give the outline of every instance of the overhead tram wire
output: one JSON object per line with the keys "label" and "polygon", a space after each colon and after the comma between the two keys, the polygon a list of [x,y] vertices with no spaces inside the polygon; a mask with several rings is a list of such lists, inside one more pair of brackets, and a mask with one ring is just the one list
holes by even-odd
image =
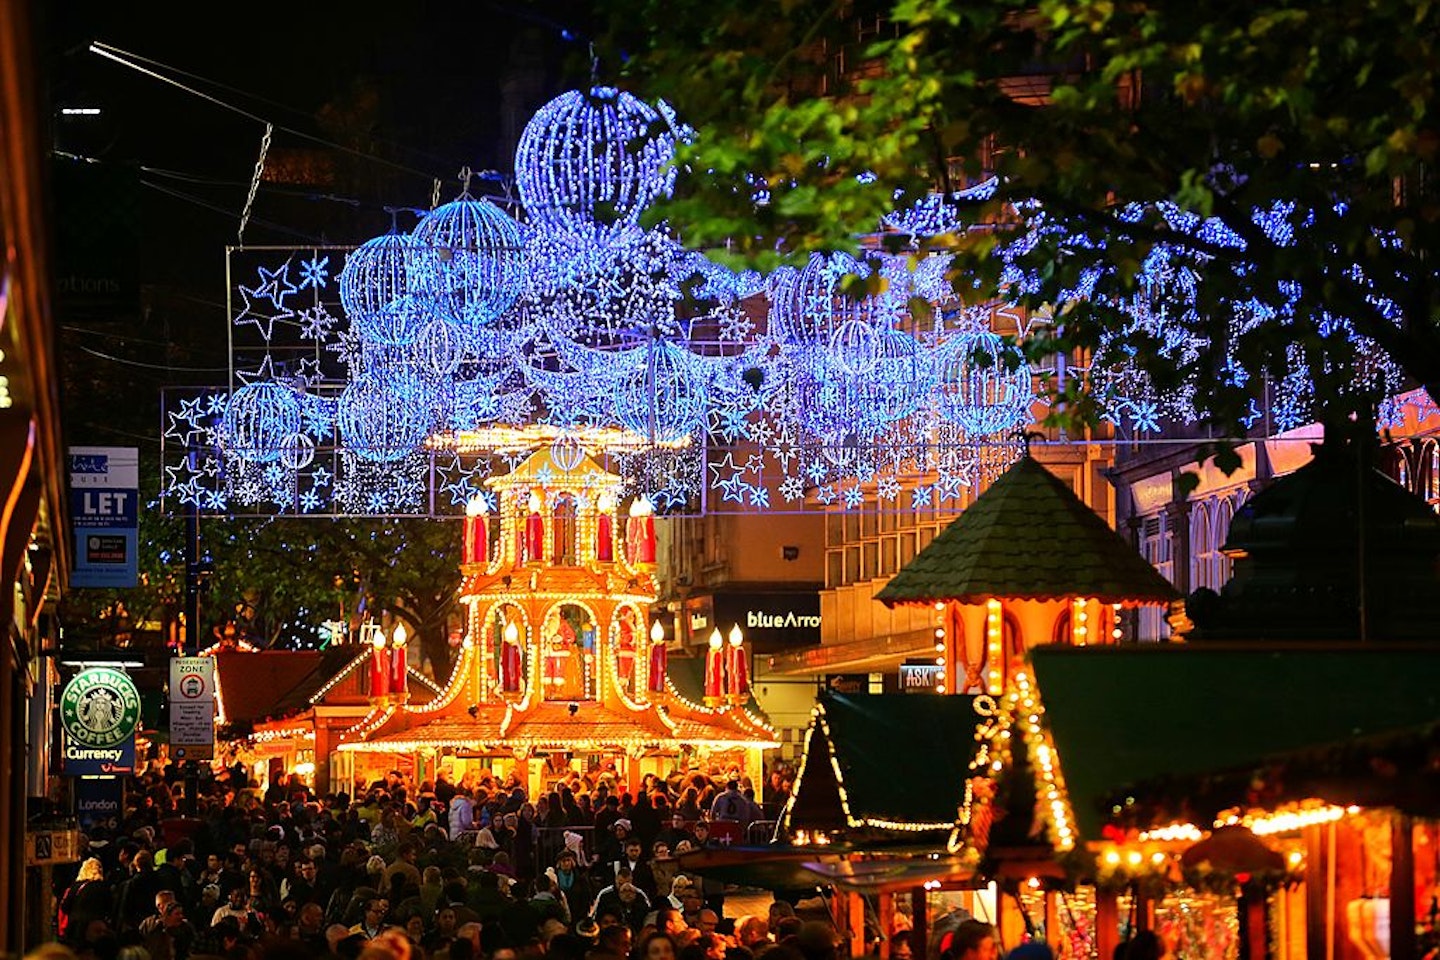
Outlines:
{"label": "overhead tram wire", "polygon": [[274,129],[316,144],[430,181],[451,179],[449,174],[441,177],[361,150],[338,143],[285,124],[276,123],[248,110],[188,85],[147,66],[149,64],[235,92],[243,93],[154,60],[148,59],[99,41],[92,41],[87,49],[91,52],[186,92],[262,125],[273,125]]}

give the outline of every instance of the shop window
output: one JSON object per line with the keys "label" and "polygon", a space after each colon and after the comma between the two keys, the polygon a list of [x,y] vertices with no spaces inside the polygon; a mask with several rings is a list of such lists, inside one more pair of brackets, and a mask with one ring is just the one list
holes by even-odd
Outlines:
{"label": "shop window", "polygon": [[832,589],[843,585],[843,551],[839,550],[827,550],[826,585],[827,589]]}
{"label": "shop window", "polygon": [[879,543],[874,541],[867,541],[863,546],[863,556],[862,577],[866,580],[873,580],[879,576]]}
{"label": "shop window", "polygon": [[880,541],[880,571],[882,576],[889,576],[894,574],[898,571],[897,560],[897,542],[895,536],[886,537]]}

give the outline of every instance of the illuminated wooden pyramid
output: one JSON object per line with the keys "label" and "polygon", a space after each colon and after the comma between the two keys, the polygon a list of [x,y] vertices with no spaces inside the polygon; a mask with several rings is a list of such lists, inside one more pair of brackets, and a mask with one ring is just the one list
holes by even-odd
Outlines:
{"label": "illuminated wooden pyramid", "polygon": [[776,733],[749,703],[742,649],[726,650],[732,686],[706,691],[722,693],[700,704],[683,697],[668,678],[665,631],[649,610],[656,597],[654,517],[646,499],[634,498],[620,515],[623,481],[580,451],[538,450],[511,473],[487,480],[497,506],[492,512],[476,497],[466,514],[459,598],[467,610],[467,628],[452,675],[441,695],[423,706],[411,706],[400,698],[377,698],[371,714],[348,732],[340,750],[408,755],[457,752],[522,763],[535,754],[564,753],[613,761],[638,784],[641,758],[670,759],[684,752],[697,756],[736,752],[724,762],[744,770],[759,770],[759,749],[776,745]]}

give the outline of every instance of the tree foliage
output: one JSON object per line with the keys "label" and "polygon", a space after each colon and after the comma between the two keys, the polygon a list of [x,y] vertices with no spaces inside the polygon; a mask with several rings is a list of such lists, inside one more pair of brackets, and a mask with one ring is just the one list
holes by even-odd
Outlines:
{"label": "tree foliage", "polygon": [[[1031,352],[1099,348],[1119,333],[1160,394],[1187,378],[1206,395],[1197,413],[1238,431],[1261,380],[1278,381],[1302,363],[1315,382],[1316,406],[1333,418],[1372,407],[1378,396],[1372,361],[1382,355],[1435,396],[1440,383],[1440,291],[1433,263],[1440,209],[1427,169],[1440,145],[1432,106],[1440,9],[1424,0],[1381,0],[1368,4],[1314,4],[1283,0],[1221,5],[1109,0],[786,0],[776,3],[610,0],[610,53],[639,93],[668,100],[695,134],[679,159],[686,172],[674,198],[656,208],[691,242],[764,267],[815,249],[855,249],[867,242],[953,255],[950,277],[964,299],[999,297],[1032,308],[1055,305],[1058,321],[1026,346]],[[994,174],[994,194],[952,198],[961,227],[934,237],[911,237],[880,228],[883,218],[937,190],[944,195]],[[1134,322],[1137,298],[1166,318],[1166,331]],[[1154,283],[1157,258],[1169,264],[1161,283]]]}

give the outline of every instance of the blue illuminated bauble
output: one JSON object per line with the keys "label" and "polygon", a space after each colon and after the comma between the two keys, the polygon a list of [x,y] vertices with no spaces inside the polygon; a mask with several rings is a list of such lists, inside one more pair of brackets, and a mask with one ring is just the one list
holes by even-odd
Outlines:
{"label": "blue illuminated bauble", "polygon": [[988,331],[979,331],[952,338],[941,347],[936,359],[937,386],[935,391],[941,415],[974,436],[1009,431],[1028,422],[1033,395],[1031,371],[1023,361],[1014,371],[1007,369],[1005,344],[1000,336]]}
{"label": "blue illuminated bauble", "polygon": [[524,286],[525,273],[521,233],[515,221],[488,200],[463,195],[456,200],[436,208],[419,221],[412,234],[418,248],[412,264],[412,281],[432,299],[439,314],[473,329],[495,320],[513,304]]}
{"label": "blue illuminated bauble", "polygon": [[346,386],[338,401],[337,424],[345,449],[359,458],[374,462],[387,462],[401,459],[416,450],[426,438],[434,420],[434,392],[425,381],[413,371],[402,367],[387,367],[365,373]]}
{"label": "blue illuminated bauble", "polygon": [[264,463],[274,462],[280,458],[285,440],[300,431],[302,421],[301,404],[295,390],[289,386],[272,380],[265,380],[246,384],[232,394],[225,410],[222,426],[226,449],[246,461]]}
{"label": "blue illuminated bauble", "polygon": [[563,433],[552,442],[550,450],[551,459],[560,470],[569,473],[577,469],[583,461],[585,456],[585,451],[575,436],[569,433]]}
{"label": "blue illuminated bauble", "polygon": [[707,393],[703,375],[693,354],[682,346],[663,341],[631,351],[628,375],[614,388],[614,409],[620,425],[656,443],[674,442],[694,432],[702,423],[706,413]]}
{"label": "blue illuminated bauble", "polygon": [[852,320],[878,330],[891,327],[898,318],[898,307],[884,296],[854,298],[842,292],[842,282],[847,275],[868,276],[869,268],[844,253],[826,254],[815,253],[802,269],[784,268],[776,272],[772,280],[769,318],[770,334],[776,340],[804,346],[827,346],[841,326]]}
{"label": "blue illuminated bauble", "polygon": [[670,116],[629,94],[607,87],[594,87],[588,92],[568,91],[541,107],[529,121],[519,140],[516,155],[516,184],[530,223],[543,229],[566,234],[591,243],[603,244],[638,222],[641,212],[654,199],[669,192],[675,175],[669,166],[677,136]]}
{"label": "blue illuminated bauble", "polygon": [[349,254],[339,277],[339,292],[342,306],[353,327],[364,341],[391,345],[403,345],[414,341],[429,306],[415,296],[410,272],[420,246],[408,235],[391,233],[365,242]]}
{"label": "blue illuminated bauble", "polygon": [[874,367],[878,359],[879,347],[879,337],[876,330],[864,321],[853,317],[843,320],[830,338],[829,349],[835,364],[841,372],[849,374],[864,373]]}

